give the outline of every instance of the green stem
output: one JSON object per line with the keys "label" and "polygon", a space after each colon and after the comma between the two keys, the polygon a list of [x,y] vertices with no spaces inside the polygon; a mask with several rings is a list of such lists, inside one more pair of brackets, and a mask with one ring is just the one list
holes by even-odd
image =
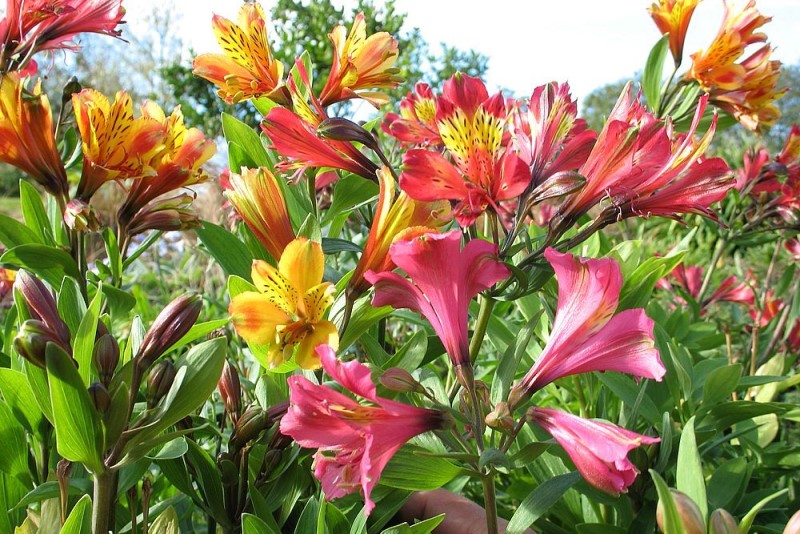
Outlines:
{"label": "green stem", "polygon": [[112,489],[113,476],[112,472],[107,469],[102,472],[94,475],[94,485],[92,519],[92,532],[95,534],[107,534],[109,531],[109,519],[111,515],[111,508],[115,502],[114,495]]}
{"label": "green stem", "polygon": [[487,533],[490,534],[498,534],[498,524],[497,517],[496,496],[494,478],[492,469],[490,469],[488,473],[482,477],[482,481],[484,493],[484,505],[486,513]]}
{"label": "green stem", "polygon": [[728,242],[727,236],[718,239],[714,253],[706,271],[700,290],[697,297],[697,302],[703,302],[703,297],[706,292],[707,291],[719,260],[727,246]]}
{"label": "green stem", "polygon": [[487,330],[489,321],[491,317],[495,302],[495,300],[487,296],[480,296],[480,307],[474,330],[473,335],[470,341],[469,349],[470,361],[474,363],[480,350],[484,338]]}

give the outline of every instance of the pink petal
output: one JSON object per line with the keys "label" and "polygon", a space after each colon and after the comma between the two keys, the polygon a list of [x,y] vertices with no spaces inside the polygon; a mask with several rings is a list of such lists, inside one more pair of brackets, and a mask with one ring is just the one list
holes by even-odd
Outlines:
{"label": "pink petal", "polygon": [[372,380],[370,369],[356,360],[352,360],[348,362],[343,362],[338,359],[333,348],[328,345],[321,345],[316,347],[316,351],[321,360],[322,367],[327,374],[337,382],[347,389],[356,394],[371,401],[375,401],[376,397],[376,387]]}

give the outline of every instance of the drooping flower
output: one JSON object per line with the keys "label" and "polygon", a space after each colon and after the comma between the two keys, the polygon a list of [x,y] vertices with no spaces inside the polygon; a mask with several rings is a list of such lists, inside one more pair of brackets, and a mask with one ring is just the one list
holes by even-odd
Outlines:
{"label": "drooping flower", "polygon": [[280,258],[287,245],[296,237],[290,221],[285,200],[277,180],[267,168],[251,169],[243,168],[240,174],[231,173],[229,179],[229,190],[224,193],[247,226],[264,246],[273,258]]}
{"label": "drooping flower", "polygon": [[455,216],[461,226],[469,226],[487,209],[497,210],[497,202],[515,198],[523,192],[530,182],[529,169],[522,159],[503,144],[507,115],[505,103],[501,92],[489,97],[486,87],[480,79],[458,73],[445,82],[442,96],[438,99],[436,118],[439,134],[453,164],[440,153],[422,149],[410,149],[404,156],[400,186],[410,197],[423,201],[447,199],[456,201]]}
{"label": "drooping flower", "polygon": [[772,19],[763,15],[755,8],[755,0],[751,0],[742,6],[731,6],[731,0],[725,0],[723,21],[716,37],[708,48],[691,55],[693,63],[687,77],[697,81],[703,90],[710,94],[712,102],[733,115],[745,126],[753,131],[774,124],[781,114],[774,102],[786,91],[777,89],[778,80],[781,63],[770,59],[772,48],[768,43],[740,62],[736,63],[749,45],[767,40],[766,34],[755,31]]}
{"label": "drooping flower", "polygon": [[302,447],[319,449],[314,456],[314,474],[321,483],[326,499],[334,499],[361,490],[365,499],[365,514],[369,515],[374,507],[371,492],[392,456],[412,437],[442,427],[445,420],[443,412],[421,408],[378,397],[367,367],[355,360],[344,363],[338,360],[333,349],[326,344],[315,348],[323,368],[327,374],[346,389],[368,401],[370,405],[361,404],[339,392],[325,386],[314,384],[304,377],[297,375],[288,378],[290,406],[280,423],[280,432],[291,437]]}
{"label": "drooping flower", "polygon": [[151,230],[168,231],[183,231],[200,226],[200,220],[191,207],[196,195],[185,193],[170,197],[157,199],[146,204],[136,212],[127,224],[126,230],[127,236],[134,236]]}
{"label": "drooping flower", "polygon": [[398,75],[399,69],[394,67],[398,54],[398,43],[388,32],[380,32],[367,36],[364,13],[359,13],[355,18],[349,34],[344,26],[338,25],[328,34],[334,48],[333,61],[329,75],[320,95],[320,102],[324,106],[352,98],[361,98],[378,107],[388,101],[388,96],[378,90],[395,88],[402,80]]}
{"label": "drooping flower", "polygon": [[149,160],[148,165],[152,172],[131,182],[126,199],[119,209],[117,217],[121,225],[125,225],[144,207],[161,196],[189,186],[201,183],[209,180],[209,176],[202,167],[216,152],[216,146],[213,140],[207,139],[198,128],[186,128],[183,116],[179,106],[174,109],[170,116],[166,116],[161,107],[152,102],[146,102],[142,107],[142,118],[159,124],[165,134],[159,149]]}
{"label": "drooping flower", "polygon": [[735,275],[731,275],[724,280],[712,294],[703,304],[704,308],[715,302],[729,302],[742,304],[752,306],[755,299],[755,295],[751,287],[745,282],[738,279]]}
{"label": "drooping flower", "polygon": [[446,221],[443,216],[449,209],[449,205],[446,201],[432,202],[422,202],[413,200],[401,191],[395,195],[395,182],[388,169],[384,167],[377,171],[380,188],[379,198],[371,228],[361,256],[348,285],[348,293],[353,296],[358,296],[368,289],[370,284],[364,276],[366,272],[380,273],[393,270],[395,265],[389,253],[390,247],[394,242],[408,240],[426,233],[434,232]]}
{"label": "drooping flower", "polygon": [[133,104],[129,95],[124,92],[117,92],[113,104],[101,93],[92,89],[85,89],[72,96],[76,124],[80,133],[84,159],[81,177],[77,191],[77,198],[88,201],[101,185],[109,181],[130,178],[137,178],[154,173],[149,160],[161,148],[164,136],[164,127],[158,120],[144,115],[134,119]]}
{"label": "drooping flower", "polygon": [[46,95],[42,93],[40,84],[38,82],[32,92],[28,91],[17,73],[2,74],[0,81],[0,161],[13,165],[27,174],[44,188],[49,193],[59,197],[65,197],[68,192],[66,172],[56,147],[50,104]]}
{"label": "drooping flower", "polygon": [[472,367],[469,355],[468,336],[468,306],[474,296],[510,275],[509,269],[497,259],[497,246],[479,239],[473,239],[461,249],[461,234],[457,229],[443,234],[428,233],[406,241],[397,241],[389,247],[391,260],[408,274],[410,280],[392,272],[375,273],[367,272],[364,277],[375,286],[375,294],[372,302],[374,306],[390,305],[396,308],[406,308],[421,314],[427,319],[442,342],[461,380],[470,380]]}
{"label": "drooping flower", "polygon": [[407,94],[400,103],[400,115],[392,113],[386,115],[382,128],[385,132],[404,143],[412,145],[442,145],[436,121],[436,112],[437,108],[436,97],[431,88],[428,84],[420,82],[414,86],[414,91]]}
{"label": "drooping flower", "polygon": [[774,290],[770,289],[767,292],[763,302],[763,306],[756,307],[755,303],[752,303],[749,313],[755,325],[761,328],[765,328],[781,311],[785,304],[784,300],[775,296]]}
{"label": "drooping flower", "polygon": [[597,371],[618,371],[661,381],[666,371],[660,360],[653,338],[653,322],[641,308],[624,310],[616,314],[622,282],[619,264],[611,258],[587,259],[560,253],[549,247],[544,255],[555,271],[559,290],[557,311],[548,342],[532,368],[512,389],[508,403],[512,411],[534,393],[553,381],[566,376]]}
{"label": "drooping flower", "polygon": [[314,369],[319,367],[319,360],[313,351],[320,343],[338,347],[338,333],[334,324],[322,317],[333,301],[333,285],[329,282],[323,282],[324,258],[321,245],[305,238],[298,238],[287,245],[280,258],[277,269],[265,261],[254,260],[251,274],[257,291],[244,292],[232,298],[229,308],[229,314],[236,330],[249,344],[268,345],[268,362],[273,368],[290,359],[296,346],[295,361],[303,369]]}
{"label": "drooping flower", "polygon": [[25,69],[33,55],[40,51],[59,49],[77,50],[78,46],[72,41],[77,34],[86,33],[103,34],[118,37],[122,32],[116,28],[123,23],[122,18],[125,13],[121,0],[8,0],[5,18],[0,21],[0,46],[3,50],[1,67],[3,71]]}
{"label": "drooping flower", "polygon": [[[752,288],[745,282],[740,281],[734,274],[725,279],[709,297],[700,302],[702,315],[707,307],[716,302],[728,302],[739,303],[752,306],[755,298]],[[699,300],[705,272],[702,267],[693,265],[687,266],[682,263],[675,267],[671,274],[671,278],[695,301]],[[667,279],[663,279],[662,288],[672,291],[672,285]]]}
{"label": "drooping flower", "polygon": [[538,425],[551,434],[562,447],[573,462],[584,479],[591,485],[609,494],[617,495],[625,491],[635,480],[638,470],[627,457],[630,451],[640,446],[658,443],[660,439],[641,435],[604,421],[586,419],[553,409],[537,407],[531,407],[527,415],[528,421]]}
{"label": "drooping flower", "polygon": [[800,238],[795,238],[786,241],[784,245],[785,248],[795,262],[800,262]]}
{"label": "drooping flower", "polygon": [[648,10],[652,18],[662,35],[669,33],[669,47],[676,67],[681,65],[685,38],[692,15],[700,0],[656,0]]}
{"label": "drooping flower", "polygon": [[218,88],[218,95],[231,105],[251,98],[263,96],[282,102],[287,101],[283,81],[284,65],[273,56],[268,39],[263,8],[258,2],[245,2],[240,9],[237,23],[215,14],[212,21],[213,31],[224,54],[203,54],[194,59],[193,73],[215,84]]}

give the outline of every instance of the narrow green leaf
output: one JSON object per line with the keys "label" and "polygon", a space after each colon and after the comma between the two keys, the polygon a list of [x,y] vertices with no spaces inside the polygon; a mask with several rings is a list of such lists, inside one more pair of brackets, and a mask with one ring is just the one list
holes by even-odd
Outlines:
{"label": "narrow green leaf", "polygon": [[229,319],[219,319],[200,323],[193,325],[188,332],[165,351],[165,354],[187,345],[197,340],[205,337],[216,330],[225,326],[229,323]]}
{"label": "narrow green leaf", "polygon": [[223,112],[222,117],[223,132],[227,142],[236,144],[242,149],[247,158],[243,161],[236,161],[230,162],[232,171],[238,173],[241,166],[245,166],[249,168],[265,167],[270,168],[272,167],[265,148],[258,134],[251,127],[229,114]]}
{"label": "narrow green leaf", "polygon": [[756,504],[751,509],[742,519],[739,525],[740,533],[743,534],[748,534],[757,514],[770,502],[775,499],[788,493],[790,489],[783,489],[772,494],[763,499]]}
{"label": "narrow green leaf", "polygon": [[65,275],[75,278],[79,278],[79,271],[72,257],[66,252],[58,248],[40,244],[31,243],[17,246],[6,251],[0,258],[0,263],[6,263],[22,267],[34,273],[53,287],[60,287],[62,279]]}
{"label": "narrow green leaf", "polygon": [[200,227],[195,229],[195,232],[209,253],[220,265],[228,275],[235,275],[245,279],[249,279],[253,258],[246,246],[232,233],[217,225],[203,220]]}
{"label": "narrow green leaf", "polygon": [[85,386],[89,387],[92,365],[92,361],[93,351],[100,311],[103,298],[102,286],[99,286],[97,292],[81,321],[73,341],[73,356],[78,363],[78,371]]}
{"label": "narrow green leaf", "polygon": [[648,57],[642,78],[642,88],[647,102],[652,110],[656,110],[660,107],[662,79],[666,55],[669,48],[669,35],[664,35],[656,44],[652,49]]}
{"label": "narrow green leaf", "polygon": [[5,215],[0,214],[0,243],[6,248],[13,248],[20,245],[29,244],[42,244],[41,238],[32,230],[22,223]]}
{"label": "narrow green leaf", "polygon": [[243,534],[280,534],[280,531],[275,529],[267,524],[265,521],[254,515],[246,513],[242,515],[242,530]]}
{"label": "narrow green leaf", "polygon": [[61,530],[61,534],[91,534],[92,501],[88,495],[84,495],[76,504],[69,515]]}
{"label": "narrow green leaf", "polygon": [[536,521],[546,513],[548,509],[556,503],[568,489],[569,489],[581,478],[577,471],[556,476],[542,483],[535,489],[522,501],[510,520],[506,530],[506,534],[523,534]]}
{"label": "narrow green leaf", "polygon": [[412,525],[405,523],[391,527],[382,531],[381,534],[429,534],[444,521],[446,514],[443,513]]}
{"label": "narrow green leaf", "polygon": [[738,386],[742,371],[741,364],[733,364],[714,369],[706,378],[703,385],[703,404],[706,406],[711,406],[729,397]]}
{"label": "narrow green leaf", "polygon": [[31,484],[28,468],[28,447],[23,426],[15,417],[10,407],[0,402],[0,435],[2,439],[3,452],[0,456],[0,472],[8,474],[27,486]]}
{"label": "narrow green leaf", "polygon": [[45,418],[53,424],[53,416],[48,381],[46,372],[42,369],[33,365],[26,361],[24,364],[24,368],[27,379],[35,400]]}
{"label": "narrow green leaf", "polygon": [[663,511],[664,519],[664,534],[685,534],[685,532],[671,491],[665,482],[658,473],[651,469],[649,471],[654,482]]}
{"label": "narrow green leaf", "polygon": [[199,488],[205,497],[205,500],[214,514],[217,521],[224,521],[227,516],[221,476],[216,464],[208,453],[192,440],[186,440],[188,447],[188,457],[191,461],[196,471],[196,476]]}
{"label": "narrow green leaf", "polygon": [[704,522],[708,516],[708,508],[705,483],[699,454],[696,441],[694,428],[695,418],[691,417],[684,426],[680,439],[677,463],[677,489],[690,497],[699,506]]}
{"label": "narrow green leaf", "polygon": [[380,484],[385,486],[412,491],[434,490],[441,487],[461,473],[461,469],[456,465],[443,458],[424,456],[414,453],[423,449],[408,445],[399,450],[390,461],[381,475]]}
{"label": "narrow green leaf", "polygon": [[68,326],[70,333],[73,337],[76,335],[81,320],[84,316],[86,312],[86,304],[81,293],[80,287],[74,278],[65,277],[58,292],[57,306],[59,314]]}
{"label": "narrow green leaf", "polygon": [[40,193],[31,184],[24,180],[20,180],[19,186],[20,192],[20,204],[22,209],[23,217],[28,228],[34,231],[42,243],[50,244],[54,244],[54,241],[49,221]]}

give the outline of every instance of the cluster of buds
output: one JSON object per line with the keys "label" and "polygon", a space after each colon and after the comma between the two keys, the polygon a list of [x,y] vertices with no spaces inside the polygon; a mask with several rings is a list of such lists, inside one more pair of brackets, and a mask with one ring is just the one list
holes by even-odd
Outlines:
{"label": "cluster of buds", "polygon": [[26,305],[30,318],[24,321],[20,327],[14,341],[15,348],[20,355],[32,364],[42,368],[46,366],[45,354],[48,343],[53,343],[70,355],[72,351],[70,341],[70,330],[58,313],[55,297],[43,283],[26,271],[18,271],[13,287],[18,291]]}
{"label": "cluster of buds", "polygon": [[[704,517],[698,505],[687,495],[681,491],[670,489],[671,495],[674,502],[680,523],[679,527],[687,534],[740,534],[740,529],[736,520],[727,510],[720,508],[716,509],[710,514],[707,529]],[[657,524],[662,532],[669,532],[666,525],[664,503],[659,499],[656,515]]]}
{"label": "cluster of buds", "polygon": [[257,405],[251,405],[246,408],[237,421],[229,441],[229,451],[238,451],[249,443],[255,440],[266,430],[272,427],[274,423],[280,420],[286,412],[289,406],[288,401],[272,406],[266,410]]}

